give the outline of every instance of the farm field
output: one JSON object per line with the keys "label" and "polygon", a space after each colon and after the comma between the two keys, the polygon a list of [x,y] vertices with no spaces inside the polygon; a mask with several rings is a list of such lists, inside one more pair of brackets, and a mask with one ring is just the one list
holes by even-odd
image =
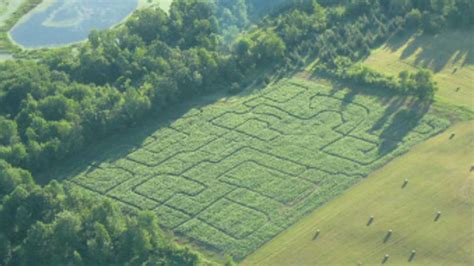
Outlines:
{"label": "farm field", "polygon": [[[474,175],[471,169],[474,156],[474,121],[459,123],[437,137],[417,146],[405,155],[395,160],[373,174],[346,193],[302,220],[285,232],[268,243],[244,261],[243,265],[355,265],[359,262],[363,265],[374,265],[381,264],[385,254],[389,254],[387,265],[472,265],[474,261],[474,233],[472,225],[474,203],[472,193],[474,182]],[[384,242],[389,229],[393,230],[392,235]],[[442,211],[439,220],[435,221],[437,211]],[[373,222],[368,226],[369,216],[374,216]],[[408,264],[413,249],[417,252]],[[320,234],[315,240],[313,237],[319,228]],[[406,186],[402,187],[405,178],[409,179]]]}
{"label": "farm field", "polygon": [[452,30],[447,32],[443,32],[433,36],[428,36],[419,34],[407,35],[403,37],[394,37],[375,51],[366,59],[365,64],[370,67],[382,72],[393,75],[397,75],[404,70],[414,70],[418,67],[423,67],[430,68],[435,73],[434,77],[440,88],[436,96],[438,101],[465,107],[474,111],[474,35],[472,30]]}
{"label": "farm field", "polygon": [[161,224],[181,237],[208,249],[230,255],[237,259],[241,259],[315,209],[341,193],[412,146],[447,128],[450,122],[427,112],[429,108],[413,99],[390,96],[378,97],[356,93],[352,90],[332,88],[299,78],[281,81],[266,88],[193,108],[185,113],[162,123],[158,129],[154,124],[153,130],[140,130],[140,136],[126,135],[120,139],[112,138],[80,158],[93,158],[88,161],[74,161],[64,175],[56,174],[57,178],[67,178],[66,184],[97,196],[109,198],[129,208],[150,210],[158,215]]}

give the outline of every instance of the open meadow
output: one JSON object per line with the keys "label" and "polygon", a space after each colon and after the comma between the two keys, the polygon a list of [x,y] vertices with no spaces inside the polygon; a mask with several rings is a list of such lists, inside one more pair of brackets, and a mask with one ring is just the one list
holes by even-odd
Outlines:
{"label": "open meadow", "polygon": [[[11,18],[14,13],[20,6],[24,1],[25,0],[0,0],[0,38],[5,38],[5,37],[7,33],[2,31],[1,29],[5,26],[5,22]],[[0,39],[0,62],[7,60],[12,58],[11,54],[7,51],[7,44],[3,43],[6,41]]]}
{"label": "open meadow", "polygon": [[129,208],[154,211],[160,219],[161,225],[171,230],[177,235],[210,250],[225,253],[241,259],[315,209],[341,193],[415,144],[445,129],[450,122],[427,112],[428,106],[412,98],[387,96],[383,97],[360,94],[348,89],[338,89],[298,78],[278,82],[264,89],[222,99],[210,104],[198,106],[161,123],[158,128],[155,120],[149,129],[137,129],[137,134],[121,134],[77,157],[83,160],[65,163],[63,174],[48,174],[60,178],[66,178],[66,184],[96,196],[109,198]]}
{"label": "open meadow", "polygon": [[15,11],[24,1],[25,0],[0,0],[0,27],[3,26],[4,22],[9,19],[9,18]]}
{"label": "open meadow", "polygon": [[[168,11],[170,8],[171,4],[173,0],[152,0],[153,3],[156,3],[157,2],[161,9],[165,10],[163,11]],[[144,1],[149,1],[147,0],[141,0]]]}
{"label": "open meadow", "polygon": [[[288,230],[271,241],[245,260],[243,265],[358,265],[379,265],[384,261],[385,254],[389,255],[385,263],[393,265],[471,265],[474,261],[474,233],[472,224],[474,203],[472,195],[474,184],[474,176],[472,166],[474,155],[474,121],[460,123],[450,128],[444,133],[416,147],[405,155],[395,160],[373,174],[346,193],[302,220]],[[320,230],[319,236],[315,237],[316,230]]]}
{"label": "open meadow", "polygon": [[398,36],[394,36],[386,43],[371,53],[364,63],[368,66],[378,71],[393,75],[398,75],[401,71],[406,70],[412,71],[419,67],[430,68],[434,73],[434,79],[438,84],[440,89],[435,98],[441,102],[464,107],[474,111],[474,35],[472,30],[450,30],[434,35],[424,35],[419,33],[410,35]]}

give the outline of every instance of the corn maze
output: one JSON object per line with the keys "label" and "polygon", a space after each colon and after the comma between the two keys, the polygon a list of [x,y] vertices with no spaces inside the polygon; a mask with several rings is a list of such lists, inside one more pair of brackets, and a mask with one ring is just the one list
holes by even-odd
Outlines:
{"label": "corn maze", "polygon": [[246,96],[236,96],[225,102],[218,102],[201,108],[193,109],[167,127],[158,130],[143,141],[142,145],[123,157],[112,161],[91,164],[87,170],[67,181],[71,185],[114,200],[132,208],[150,210],[157,214],[162,226],[211,250],[227,253],[239,259],[244,257],[309,212],[320,206],[414,144],[439,132],[449,126],[447,121],[428,114],[420,116],[409,110],[390,110],[385,103],[373,96],[349,96],[349,90],[336,90],[301,79],[293,78]]}

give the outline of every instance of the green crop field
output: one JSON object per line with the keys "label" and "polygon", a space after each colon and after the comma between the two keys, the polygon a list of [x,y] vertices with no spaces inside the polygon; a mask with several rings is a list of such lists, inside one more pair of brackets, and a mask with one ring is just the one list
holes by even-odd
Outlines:
{"label": "green crop field", "polygon": [[[66,182],[73,187],[86,190],[100,197],[106,197],[132,208],[150,210],[157,214],[162,225],[180,236],[210,250],[218,251],[241,259],[306,215],[339,194],[415,144],[447,128],[449,122],[427,112],[427,107],[413,99],[390,96],[378,97],[343,89],[337,89],[300,78],[284,80],[265,88],[190,109],[185,114],[153,126],[147,130],[140,130],[140,141],[132,134],[119,139],[110,139],[107,144],[95,147],[101,158],[90,162],[75,162]],[[94,158],[89,155],[80,158]]]}
{"label": "green crop field", "polygon": [[372,52],[365,62],[365,64],[379,71],[394,75],[404,70],[413,70],[419,67],[423,67],[430,68],[435,73],[434,77],[440,88],[437,94],[437,100],[454,105],[463,106],[473,110],[474,106],[474,35],[472,30],[450,30],[433,36],[420,34],[408,35],[401,37],[395,36],[379,48]]}
{"label": "green crop field", "polygon": [[[474,123],[470,121],[456,125],[437,137],[415,147],[412,151],[388,164],[346,193],[302,220],[250,256],[243,264],[248,265],[358,265],[380,265],[384,259],[385,254],[389,255],[386,264],[393,265],[474,265],[474,229],[472,225],[474,203],[472,191],[474,184],[474,173],[472,169],[474,154]],[[316,239],[312,239],[319,228],[320,234]],[[436,222],[437,211],[441,211],[441,215]],[[370,215],[374,217],[372,223],[368,224]],[[393,233],[387,238],[390,228]],[[405,177],[408,182],[404,187]],[[412,250],[417,251],[412,256]]]}

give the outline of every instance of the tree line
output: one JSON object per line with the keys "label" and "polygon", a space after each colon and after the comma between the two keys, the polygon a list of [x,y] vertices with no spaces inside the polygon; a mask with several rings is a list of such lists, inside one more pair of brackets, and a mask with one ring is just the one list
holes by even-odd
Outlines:
{"label": "tree line", "polygon": [[474,17],[471,15],[474,14],[474,2],[470,0],[432,0],[428,1],[422,0],[391,0],[389,1],[381,1],[381,3],[391,14],[404,17],[406,20],[406,26],[410,29],[421,29],[428,33],[437,33],[447,27],[466,28],[472,28],[474,25]]}
{"label": "tree line", "polygon": [[397,94],[412,95],[425,99],[432,99],[437,89],[431,70],[421,69],[413,73],[402,72],[398,77],[388,76],[363,66],[359,62],[370,54],[371,49],[377,47],[395,34],[403,34],[411,26],[408,14],[414,9],[406,9],[406,14],[395,13],[393,5],[387,5],[388,1],[366,0],[353,0],[351,1],[335,1],[322,5],[315,1],[300,1],[290,9],[271,20],[267,20],[261,27],[273,29],[283,43],[285,56],[281,58],[282,72],[301,68],[310,62],[317,61],[314,71],[318,74],[324,74],[334,78],[343,80],[376,89],[390,91]]}
{"label": "tree line", "polygon": [[187,248],[178,246],[163,234],[159,227],[156,215],[150,212],[138,211],[127,212],[108,200],[98,199],[86,194],[65,189],[61,184],[55,181],[43,187],[36,185],[30,173],[24,170],[12,167],[4,161],[0,160],[0,227],[0,265],[202,265],[207,263],[201,255]]}

